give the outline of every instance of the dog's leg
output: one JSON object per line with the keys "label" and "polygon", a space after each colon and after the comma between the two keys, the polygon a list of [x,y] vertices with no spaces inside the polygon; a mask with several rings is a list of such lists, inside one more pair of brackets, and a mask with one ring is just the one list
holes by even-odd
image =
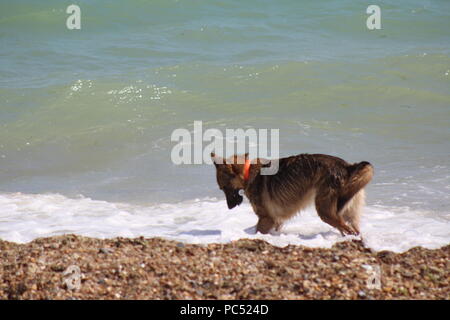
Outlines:
{"label": "dog's leg", "polygon": [[354,231],[355,234],[360,234],[360,230],[359,227],[361,210],[364,205],[365,201],[365,194],[364,189],[361,189],[346,205],[339,214],[344,218],[344,220],[348,222]]}
{"label": "dog's leg", "polygon": [[337,197],[330,195],[323,195],[319,194],[316,196],[315,203],[316,209],[319,216],[324,222],[336,228],[340,231],[342,235],[349,234],[354,234],[354,232],[345,222],[342,216],[337,215]]}
{"label": "dog's leg", "polygon": [[279,232],[280,231],[283,224],[281,223],[283,222],[279,222],[279,221],[275,223],[275,231]]}
{"label": "dog's leg", "polygon": [[262,216],[258,215],[259,217],[259,219],[256,228],[257,233],[258,231],[262,233],[262,234],[266,234],[274,227],[275,223],[275,221],[271,217],[266,215]]}

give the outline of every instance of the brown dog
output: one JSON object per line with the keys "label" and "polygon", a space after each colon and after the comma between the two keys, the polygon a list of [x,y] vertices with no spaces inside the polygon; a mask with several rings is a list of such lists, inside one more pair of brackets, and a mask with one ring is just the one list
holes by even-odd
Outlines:
{"label": "brown dog", "polygon": [[339,158],[322,154],[304,154],[278,159],[278,172],[273,175],[261,175],[261,169],[270,165],[266,160],[258,158],[250,162],[247,154],[239,156],[235,155],[227,159],[221,158],[212,153],[211,157],[216,167],[217,181],[220,189],[224,191],[229,209],[241,204],[243,199],[238,190],[243,189],[259,219],[257,225],[257,231],[266,234],[274,227],[279,230],[283,222],[291,217],[314,201],[317,212],[323,221],[338,229],[342,235],[349,234],[359,234],[359,219],[365,196],[363,188],[369,183],[373,175],[373,166],[367,162],[351,164]]}

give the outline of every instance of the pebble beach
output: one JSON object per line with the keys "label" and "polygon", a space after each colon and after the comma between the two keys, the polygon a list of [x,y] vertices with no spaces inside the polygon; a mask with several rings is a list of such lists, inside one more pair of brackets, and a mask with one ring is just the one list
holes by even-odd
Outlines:
{"label": "pebble beach", "polygon": [[450,299],[450,245],[434,250],[415,247],[403,253],[384,251],[375,252],[358,241],[339,242],[329,249],[289,245],[285,247],[278,247],[261,240],[242,239],[225,244],[190,244],[158,238],[124,238],[100,239],[71,235],[38,238],[30,243],[21,244],[0,240],[0,299],[196,299],[392,299]]}

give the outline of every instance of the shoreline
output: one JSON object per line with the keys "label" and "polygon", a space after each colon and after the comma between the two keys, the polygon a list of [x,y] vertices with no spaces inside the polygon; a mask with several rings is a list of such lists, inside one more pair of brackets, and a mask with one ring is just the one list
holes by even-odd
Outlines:
{"label": "shoreline", "polygon": [[376,252],[364,247],[360,241],[337,242],[332,248],[312,248],[296,245],[277,247],[262,240],[242,239],[224,244],[197,245],[159,238],[125,238],[99,239],[69,234],[38,239],[22,244],[0,240],[0,299],[450,299],[450,244],[438,249],[412,248],[402,253],[387,251]]}

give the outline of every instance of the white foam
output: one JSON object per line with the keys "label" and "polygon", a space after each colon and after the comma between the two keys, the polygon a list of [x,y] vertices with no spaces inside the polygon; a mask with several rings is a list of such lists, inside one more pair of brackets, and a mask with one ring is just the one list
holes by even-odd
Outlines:
{"label": "white foam", "polygon": [[[247,202],[232,210],[228,210],[225,201],[212,198],[188,201],[176,204],[163,204],[143,206],[92,200],[84,197],[73,199],[56,194],[33,195],[17,193],[0,195],[0,239],[22,243],[28,242],[36,238],[71,233],[98,238],[127,237],[160,237],[192,243],[224,243],[243,238],[263,239],[277,246],[284,246],[290,244],[299,244],[311,247],[330,247],[338,241],[346,240],[337,231],[319,219],[313,208],[306,210],[285,224],[281,233],[265,235],[255,233],[256,216]],[[429,248],[437,248],[450,243],[450,217],[435,216],[431,213],[412,211],[407,208],[392,208],[379,206],[365,207],[361,228],[367,246],[376,250],[389,250],[401,252],[415,246],[421,246]]]}

